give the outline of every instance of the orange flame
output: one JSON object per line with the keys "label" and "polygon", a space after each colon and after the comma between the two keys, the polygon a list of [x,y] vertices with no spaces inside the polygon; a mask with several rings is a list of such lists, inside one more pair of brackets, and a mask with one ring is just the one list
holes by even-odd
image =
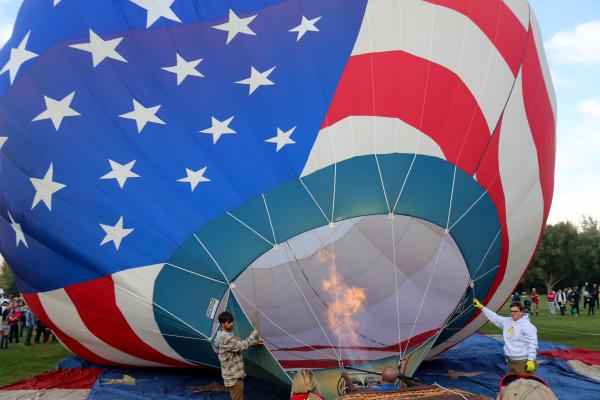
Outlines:
{"label": "orange flame", "polygon": [[319,263],[324,263],[333,259],[333,255],[332,251],[326,248],[323,248],[316,253],[316,258]]}
{"label": "orange flame", "polygon": [[335,334],[351,342],[355,342],[359,339],[356,330],[360,327],[360,323],[353,318],[358,314],[364,310],[366,299],[366,293],[364,288],[351,287],[339,280],[335,273],[335,268],[332,267],[329,278],[322,282],[322,286],[330,298],[330,301],[327,310],[327,324],[330,330]]}

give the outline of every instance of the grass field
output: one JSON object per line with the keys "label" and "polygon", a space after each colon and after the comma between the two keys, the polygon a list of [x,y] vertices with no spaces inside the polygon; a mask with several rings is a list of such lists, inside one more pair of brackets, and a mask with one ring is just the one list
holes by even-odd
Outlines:
{"label": "grass field", "polygon": [[[540,315],[531,317],[532,322],[538,329],[539,340],[560,343],[579,348],[600,351],[600,313],[595,317],[587,317],[587,310],[581,309],[582,315],[576,318],[569,315],[565,316],[559,316],[549,317],[547,303],[543,302],[540,306]],[[31,377],[53,368],[58,361],[72,354],[58,342],[25,347],[22,340],[20,344],[11,344],[7,350],[0,350],[0,386]],[[489,323],[480,330],[481,333],[496,334],[502,333],[499,329]],[[509,316],[508,302],[500,311],[501,315]]]}
{"label": "grass field", "polygon": [[53,368],[60,360],[72,354],[58,342],[28,346],[24,346],[24,340],[20,340],[20,344],[9,344],[8,349],[0,350],[0,386],[1,386],[31,377]]}
{"label": "grass field", "polygon": [[[539,316],[531,316],[530,320],[538,328],[538,340],[543,341],[554,342],[563,344],[578,348],[600,351],[600,313],[596,312],[596,316],[587,316],[587,310],[580,306],[581,315],[574,317],[570,315],[570,308],[567,310],[569,315],[562,316],[558,315],[554,316],[549,315],[547,302],[541,301]],[[501,330],[488,322],[479,332],[484,333],[501,334]],[[498,313],[504,316],[510,316],[509,307],[510,301]]]}

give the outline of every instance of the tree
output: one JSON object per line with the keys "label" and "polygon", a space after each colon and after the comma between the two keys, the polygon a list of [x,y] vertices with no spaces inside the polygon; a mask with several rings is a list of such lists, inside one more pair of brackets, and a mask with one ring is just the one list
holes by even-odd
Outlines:
{"label": "tree", "polygon": [[0,287],[4,289],[7,296],[15,296],[19,295],[19,290],[16,285],[14,278],[13,272],[9,265],[5,262],[1,266],[2,270],[2,274],[0,277]]}

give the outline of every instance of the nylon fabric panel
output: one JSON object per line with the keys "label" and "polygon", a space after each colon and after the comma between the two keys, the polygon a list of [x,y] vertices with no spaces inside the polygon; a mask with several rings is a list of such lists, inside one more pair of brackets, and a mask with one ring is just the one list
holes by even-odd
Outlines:
{"label": "nylon fabric panel", "polygon": [[55,325],[46,312],[37,294],[23,294],[28,306],[33,310],[37,318],[43,321],[45,325],[49,327],[57,336],[65,347],[75,354],[79,354],[87,360],[93,362],[100,364],[113,365],[122,365],[103,358],[98,355],[87,348],[61,330],[58,326]]}
{"label": "nylon fabric panel", "polygon": [[161,364],[141,359],[113,347],[104,342],[90,331],[82,320],[75,306],[64,289],[58,289],[53,291],[38,294],[41,303],[49,318],[60,330],[65,332],[74,339],[102,358],[118,364],[144,366],[163,366]]}
{"label": "nylon fabric panel", "polygon": [[[366,115],[399,118],[405,123],[428,135],[439,145],[447,160],[456,164],[466,172],[472,174],[487,144],[490,134],[487,124],[476,100],[457,75],[442,66],[400,51],[352,56],[341,79],[327,116],[326,124],[331,125],[345,118],[355,115]],[[361,78],[371,75],[372,68],[377,79],[373,90],[371,81]]]}
{"label": "nylon fabric panel", "polygon": [[164,339],[154,318],[153,303],[154,282],[163,265],[158,265],[135,268],[120,272],[113,275],[112,279],[115,284],[115,295],[116,303],[125,318],[140,339],[150,346],[169,358],[192,365],[172,349]]}
{"label": "nylon fabric panel", "polygon": [[[352,55],[375,54],[380,52],[401,51],[434,63],[453,72],[477,100],[488,125],[488,130],[492,131],[500,115],[514,78],[513,73],[500,52],[478,26],[466,16],[447,7],[435,5],[421,0],[404,0],[400,2],[391,2],[383,0],[369,1],[361,30]],[[362,79],[369,81],[370,74],[366,74]]]}
{"label": "nylon fabric panel", "polygon": [[[82,321],[93,334],[106,344],[141,359],[171,366],[187,366],[188,364],[174,360],[158,352],[139,338],[121,312],[116,303],[114,282],[110,277],[106,277],[88,282],[70,286],[64,289],[75,306]],[[95,294],[90,297],[90,293]]]}
{"label": "nylon fabric panel", "polygon": [[[520,67],[522,60],[523,49],[526,43],[527,31],[520,20],[503,0],[424,0],[433,4],[450,8],[466,16],[473,21],[496,47],[510,68],[514,76],[516,76]],[[526,14],[528,22],[528,9]]]}

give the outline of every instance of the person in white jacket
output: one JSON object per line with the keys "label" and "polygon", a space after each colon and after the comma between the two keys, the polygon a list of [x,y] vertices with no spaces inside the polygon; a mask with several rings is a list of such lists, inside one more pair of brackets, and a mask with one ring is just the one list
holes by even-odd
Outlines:
{"label": "person in white jacket", "polygon": [[478,300],[474,298],[473,303],[474,307],[479,308],[489,320],[503,331],[504,347],[504,351],[506,358],[509,372],[523,374],[527,373],[534,374],[537,368],[536,359],[538,345],[537,330],[535,326],[531,323],[527,314],[524,314],[522,304],[518,302],[513,302],[510,306],[511,317],[501,317],[491,310],[483,306]]}

